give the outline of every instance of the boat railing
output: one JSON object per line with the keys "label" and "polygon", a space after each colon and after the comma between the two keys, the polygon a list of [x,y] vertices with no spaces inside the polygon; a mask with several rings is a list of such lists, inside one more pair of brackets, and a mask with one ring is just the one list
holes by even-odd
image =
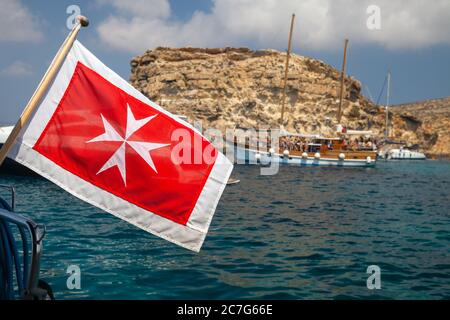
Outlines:
{"label": "boat railing", "polygon": [[[42,252],[43,239],[45,235],[45,226],[36,223],[30,219],[14,212],[15,204],[15,190],[13,186],[0,185],[0,188],[7,188],[11,193],[11,204],[0,197],[0,287],[0,300],[13,300],[17,299],[36,300],[54,298],[49,286],[39,279],[40,265],[40,260]],[[17,244],[22,244],[19,249]]]}

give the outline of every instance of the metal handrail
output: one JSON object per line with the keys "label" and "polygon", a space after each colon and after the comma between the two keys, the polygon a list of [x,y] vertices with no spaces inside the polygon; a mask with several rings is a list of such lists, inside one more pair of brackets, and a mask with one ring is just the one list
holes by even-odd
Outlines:
{"label": "metal handrail", "polygon": [[15,211],[15,202],[16,194],[14,186],[7,185],[1,184],[0,185],[1,188],[5,188],[10,189],[11,193],[11,211]]}
{"label": "metal handrail", "polygon": [[[39,281],[40,262],[43,246],[43,241],[46,231],[45,225],[35,223],[32,219],[19,215],[12,210],[15,204],[15,192],[14,187],[2,185],[0,187],[5,187],[11,189],[12,195],[11,208],[7,208],[0,210],[0,219],[17,226],[20,231],[23,241],[26,241],[26,236],[22,230],[26,230],[31,237],[31,261],[28,274],[26,288],[22,294],[22,298],[27,299],[42,299],[45,297],[45,293],[38,287]],[[28,263],[27,252],[24,252],[24,270],[28,270]]]}

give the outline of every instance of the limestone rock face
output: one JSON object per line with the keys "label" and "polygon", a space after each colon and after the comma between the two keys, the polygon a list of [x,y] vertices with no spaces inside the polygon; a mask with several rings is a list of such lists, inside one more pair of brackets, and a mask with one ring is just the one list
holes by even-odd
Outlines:
{"label": "limestone rock face", "polygon": [[[132,59],[130,81],[137,89],[172,113],[185,115],[192,121],[201,121],[204,129],[212,127],[222,130],[229,128],[278,128],[281,111],[281,102],[286,54],[272,49],[253,51],[247,48],[164,48],[158,47]],[[333,134],[339,102],[340,72],[321,61],[293,54],[290,60],[287,88],[285,116],[285,128],[291,132]],[[381,137],[384,131],[384,110],[374,105],[361,94],[361,82],[351,77],[346,76],[342,123],[351,129],[370,130]],[[426,122],[411,120],[407,115],[394,112],[395,133],[411,143],[438,142],[433,136],[433,129],[426,126]],[[423,144],[423,147],[437,151],[441,149]]]}
{"label": "limestone rock face", "polygon": [[450,97],[446,98],[436,99],[420,102],[395,106],[392,111],[395,116],[392,128],[392,134],[395,138],[408,141],[409,143],[423,145],[429,156],[434,157],[441,157],[450,158]]}

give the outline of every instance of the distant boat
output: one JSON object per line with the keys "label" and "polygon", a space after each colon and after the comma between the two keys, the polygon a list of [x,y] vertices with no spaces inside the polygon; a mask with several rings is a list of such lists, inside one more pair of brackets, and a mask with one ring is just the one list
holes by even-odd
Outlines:
{"label": "distant boat", "polygon": [[12,131],[14,127],[12,126],[8,126],[4,127],[0,127],[0,149],[6,141],[8,137]]}
{"label": "distant boat", "polygon": [[[21,175],[31,175],[36,176],[37,174],[31,170],[24,166],[8,158],[6,158],[2,165],[0,167],[0,172],[2,172]],[[0,149],[2,148],[8,137],[12,131],[14,127],[15,126],[7,126],[3,127],[0,127]]]}
{"label": "distant boat", "polygon": [[378,157],[387,160],[425,160],[427,156],[423,153],[415,150],[412,150],[404,146],[400,146],[399,148],[393,148],[391,143],[395,144],[399,144],[389,139],[390,134],[389,111],[390,86],[391,80],[391,71],[388,71],[387,78],[386,104],[385,109],[385,143],[387,144],[387,148],[384,148],[378,152]]}
{"label": "distant boat", "polygon": [[227,181],[227,185],[232,185],[237,184],[241,181],[239,179],[229,178],[228,183]]}
{"label": "distant boat", "polygon": [[426,156],[424,153],[417,151],[411,150],[406,147],[399,147],[401,148],[390,149],[384,152],[379,154],[380,157],[385,159],[388,160],[426,160]]}

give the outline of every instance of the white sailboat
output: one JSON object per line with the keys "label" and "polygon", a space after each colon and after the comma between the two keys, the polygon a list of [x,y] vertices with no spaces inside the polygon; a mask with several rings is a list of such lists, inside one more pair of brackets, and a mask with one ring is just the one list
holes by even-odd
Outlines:
{"label": "white sailboat", "polygon": [[[391,148],[393,147],[384,148],[378,152],[378,157],[382,158],[386,160],[425,160],[426,156],[425,154],[416,150],[412,150],[403,145],[398,148]],[[390,133],[389,118],[390,91],[391,74],[390,70],[387,75],[387,90],[385,112],[385,141],[389,140]]]}
{"label": "white sailboat", "polygon": [[386,156],[385,156],[387,160],[426,160],[426,156],[422,152],[411,150],[406,147],[401,147],[399,148],[391,149],[387,151]]}
{"label": "white sailboat", "polygon": [[0,127],[0,148],[2,147],[5,142],[12,131],[13,130],[13,126],[7,126],[3,127]]}
{"label": "white sailboat", "polygon": [[[26,167],[11,159],[7,158],[6,158],[0,166],[0,172],[9,173],[9,174],[28,175],[36,175],[36,173],[35,173]],[[1,149],[6,141],[13,130],[14,126],[3,126],[5,127],[0,127],[0,149]]]}

